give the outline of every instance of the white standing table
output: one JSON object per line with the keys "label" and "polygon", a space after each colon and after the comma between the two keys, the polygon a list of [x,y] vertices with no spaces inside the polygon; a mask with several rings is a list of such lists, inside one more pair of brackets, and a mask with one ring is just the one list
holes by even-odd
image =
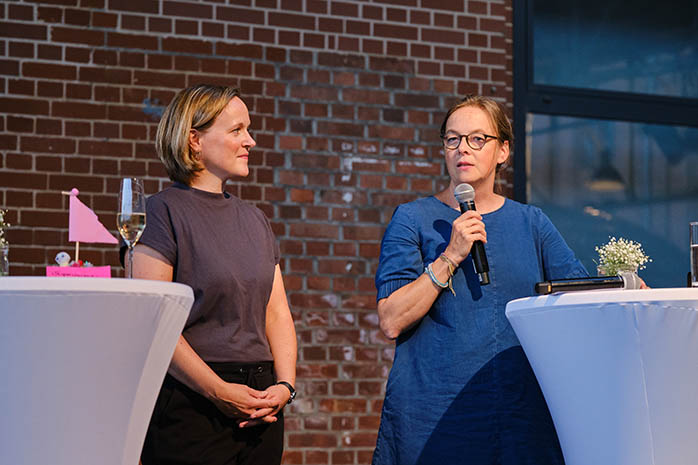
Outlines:
{"label": "white standing table", "polygon": [[156,281],[90,278],[3,277],[0,283],[0,464],[25,465],[51,464],[56,465],[98,464],[103,465],[137,465],[153,406],[193,302],[192,288],[181,284]]}
{"label": "white standing table", "polygon": [[698,465],[698,289],[667,289],[569,292],[514,300],[507,305],[506,314],[518,337],[540,384],[553,418],[567,465]]}

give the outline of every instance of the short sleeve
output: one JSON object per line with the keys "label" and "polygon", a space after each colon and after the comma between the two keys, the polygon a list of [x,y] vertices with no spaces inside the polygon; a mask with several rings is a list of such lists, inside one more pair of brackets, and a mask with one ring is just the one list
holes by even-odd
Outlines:
{"label": "short sleeve", "polygon": [[401,205],[396,210],[386,230],[382,240],[379,264],[376,274],[375,281],[377,292],[377,300],[388,297],[392,292],[417,279],[423,272],[424,265],[420,245],[420,235],[406,205]]}
{"label": "short sleeve", "polygon": [[543,261],[544,279],[559,279],[585,277],[589,275],[586,269],[576,257],[574,253],[569,247],[562,236],[546,215],[538,208],[534,208],[534,213],[541,243],[541,248]]}
{"label": "short sleeve", "polygon": [[170,211],[167,205],[160,195],[155,195],[148,198],[146,205],[146,227],[139,242],[155,250],[161,254],[169,261],[170,265],[175,265],[177,258],[177,244]]}

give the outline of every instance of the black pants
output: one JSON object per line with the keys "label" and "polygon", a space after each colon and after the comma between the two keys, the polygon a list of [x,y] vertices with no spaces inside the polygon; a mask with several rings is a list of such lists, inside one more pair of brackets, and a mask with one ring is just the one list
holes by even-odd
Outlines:
{"label": "black pants", "polygon": [[[167,374],[156,403],[147,434],[142,454],[143,465],[267,465],[280,464],[283,450],[283,436],[284,428],[282,411],[278,414],[278,422],[246,428],[239,428],[235,419],[226,416],[211,402]],[[225,381],[245,385],[258,390],[263,390],[276,382],[272,362],[262,362],[253,364],[223,363],[208,363],[214,371]]]}

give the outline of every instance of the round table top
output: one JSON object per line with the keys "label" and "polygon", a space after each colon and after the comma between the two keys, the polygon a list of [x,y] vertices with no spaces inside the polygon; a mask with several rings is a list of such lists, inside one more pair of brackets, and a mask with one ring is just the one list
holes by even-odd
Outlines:
{"label": "round table top", "polygon": [[586,304],[594,304],[620,302],[640,302],[665,301],[698,300],[698,288],[658,288],[656,289],[618,290],[599,290],[556,293],[545,295],[522,298],[510,301],[506,307],[507,313],[532,308]]}
{"label": "round table top", "polygon": [[114,278],[98,278],[23,276],[12,276],[10,277],[0,277],[0,292],[15,291],[76,291],[130,293],[134,292],[143,293],[166,294],[193,298],[193,290],[185,284],[153,280]]}

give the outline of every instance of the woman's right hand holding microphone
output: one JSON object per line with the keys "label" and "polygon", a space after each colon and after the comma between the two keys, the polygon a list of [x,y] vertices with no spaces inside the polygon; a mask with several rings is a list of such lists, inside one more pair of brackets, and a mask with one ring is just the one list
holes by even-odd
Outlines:
{"label": "woman's right hand holding microphone", "polygon": [[484,245],[487,241],[485,226],[481,216],[476,210],[469,210],[462,214],[453,222],[452,227],[450,240],[444,254],[457,265],[459,264],[467,257],[471,250],[474,242],[481,241]]}

